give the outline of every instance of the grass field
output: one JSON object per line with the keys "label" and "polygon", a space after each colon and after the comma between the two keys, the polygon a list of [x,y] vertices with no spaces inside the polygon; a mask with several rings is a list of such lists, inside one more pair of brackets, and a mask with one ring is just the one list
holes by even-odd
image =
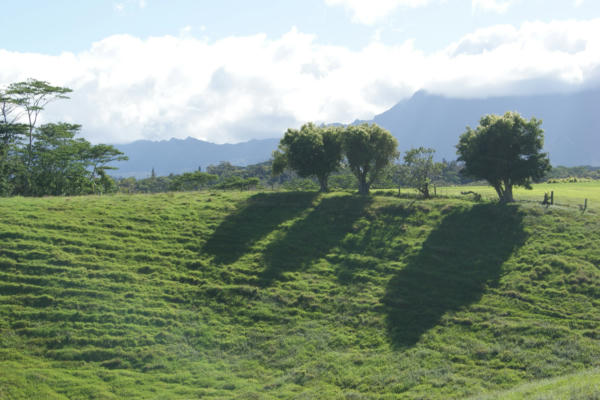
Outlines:
{"label": "grass field", "polygon": [[[561,183],[547,184],[549,183],[534,184],[532,190],[528,190],[523,188],[515,188],[514,195],[516,200],[543,202],[544,197],[544,193],[549,193],[554,190],[554,200],[556,205],[561,205],[576,208],[583,205],[586,198],[588,199],[588,210],[596,212],[600,212],[600,181],[593,182]],[[451,187],[441,187],[437,188],[438,194],[442,195],[455,196],[459,195],[464,191],[473,191],[482,195],[482,197],[489,199],[497,199],[497,195],[491,186],[453,186]]]}
{"label": "grass field", "polygon": [[470,400],[523,400],[527,399],[532,400],[594,400],[600,398],[600,370],[591,370],[575,374],[571,374],[551,379],[544,379],[535,382],[521,385],[511,390],[474,398]]}
{"label": "grass field", "polygon": [[361,197],[349,194],[204,192],[101,197],[0,199],[0,399],[315,399],[412,399],[513,398],[536,398],[530,388],[578,395],[580,399],[597,399],[600,350],[600,215],[569,208],[545,208],[532,203],[505,206],[462,199],[413,200],[384,196]]}

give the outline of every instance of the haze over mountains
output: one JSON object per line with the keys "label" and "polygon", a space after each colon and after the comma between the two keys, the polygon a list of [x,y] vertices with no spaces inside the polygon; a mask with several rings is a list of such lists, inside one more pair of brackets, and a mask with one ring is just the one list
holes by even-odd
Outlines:
{"label": "haze over mountains", "polygon": [[[564,94],[496,97],[484,99],[469,99],[449,98],[420,91],[369,121],[357,121],[353,123],[374,122],[387,129],[399,140],[401,151],[420,146],[436,148],[438,159],[456,159],[455,148],[459,135],[464,132],[466,126],[476,127],[481,116],[492,113],[501,114],[507,111],[517,111],[527,118],[534,116],[543,121],[542,127],[545,132],[545,150],[549,153],[552,165],[600,165],[600,89]],[[219,145],[191,138],[152,142],[146,140],[115,146],[129,156],[129,161],[116,164],[119,169],[113,174],[121,176],[149,177],[152,169],[159,175],[189,171],[224,161],[243,166],[269,160],[272,151],[276,149],[279,138],[256,140],[235,144]]]}

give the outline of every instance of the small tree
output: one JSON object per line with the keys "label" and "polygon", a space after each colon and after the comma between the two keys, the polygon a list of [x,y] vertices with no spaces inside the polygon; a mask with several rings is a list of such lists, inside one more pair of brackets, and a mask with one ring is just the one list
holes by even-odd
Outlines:
{"label": "small tree", "polygon": [[[102,193],[103,192],[107,192],[115,184],[110,182],[110,178],[107,173],[108,170],[115,170],[117,168],[108,164],[118,161],[125,161],[129,159],[123,153],[111,145],[101,144],[96,145],[90,145],[85,155],[85,158],[88,164],[88,168],[90,171],[90,181],[92,185],[92,193],[96,193],[97,183]],[[152,169],[153,175],[154,173],[154,169]]]}
{"label": "small tree", "polygon": [[406,168],[405,179],[405,184],[416,189],[427,199],[431,197],[430,192],[430,185],[435,176],[439,175],[443,166],[441,163],[436,163],[433,161],[434,149],[420,147],[418,148],[407,151],[404,157],[404,163]]}
{"label": "small tree", "polygon": [[397,150],[398,144],[397,140],[386,130],[375,124],[364,124],[357,126],[348,126],[343,133],[343,147],[348,163],[350,169],[356,177],[358,181],[358,190],[360,194],[368,194],[371,186],[375,182],[382,172],[399,154]]}
{"label": "small tree", "polygon": [[302,126],[300,130],[288,129],[281,141],[278,150],[273,153],[273,159],[272,170],[274,175],[279,175],[287,168],[293,169],[301,178],[316,177],[319,182],[321,192],[328,192],[328,178],[340,165],[342,157],[342,148],[338,129],[330,127],[318,127],[311,122]]}
{"label": "small tree", "polygon": [[541,179],[550,168],[550,164],[547,154],[541,152],[543,147],[543,131],[541,127],[541,121],[534,118],[527,120],[515,112],[507,112],[503,116],[495,115],[487,115],[481,118],[479,126],[474,130],[469,127],[460,137],[457,147],[458,160],[465,163],[462,173],[472,177],[487,180],[496,191],[501,202],[514,202],[513,186],[523,186],[530,189],[532,180]]}

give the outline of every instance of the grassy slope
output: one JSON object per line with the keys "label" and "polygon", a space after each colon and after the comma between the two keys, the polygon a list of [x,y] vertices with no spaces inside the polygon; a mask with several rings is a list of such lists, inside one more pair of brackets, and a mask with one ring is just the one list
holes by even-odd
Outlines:
{"label": "grassy slope", "polygon": [[[549,184],[547,183],[536,184],[532,185],[532,190],[528,190],[523,188],[515,188],[514,196],[517,200],[521,200],[541,202],[544,197],[544,193],[549,193],[554,190],[556,204],[577,208],[583,205],[586,198],[588,199],[588,209],[600,213],[600,181],[592,182],[564,183]],[[438,194],[454,196],[459,195],[461,191],[473,191],[481,194],[484,198],[493,199],[498,198],[492,186],[453,186],[438,188]]]}
{"label": "grassy slope", "polygon": [[532,383],[528,383],[507,391],[499,392],[474,398],[471,400],[522,400],[526,399],[535,400],[596,400],[600,398],[600,370],[596,369],[549,379],[543,379]]}
{"label": "grassy slope", "polygon": [[[600,367],[600,236],[598,215],[529,205],[504,207],[461,200],[412,201],[388,197],[363,198],[344,194],[321,196],[311,193],[195,193],[127,196],[0,200],[0,398],[250,398],[427,398],[462,398],[515,387],[532,381]],[[598,394],[596,373],[580,381]]]}

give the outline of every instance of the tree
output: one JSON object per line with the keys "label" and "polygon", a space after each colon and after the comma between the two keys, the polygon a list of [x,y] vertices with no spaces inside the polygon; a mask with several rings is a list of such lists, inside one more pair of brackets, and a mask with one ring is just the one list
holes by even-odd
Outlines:
{"label": "tree", "polygon": [[[89,147],[84,155],[85,161],[87,161],[88,167],[90,174],[89,178],[92,185],[92,193],[96,193],[97,186],[101,192],[107,192],[111,188],[115,187],[115,184],[111,180],[107,173],[108,170],[114,170],[118,168],[108,165],[111,163],[117,161],[125,161],[129,159],[123,153],[111,145],[103,144],[98,144]],[[154,174],[154,169],[151,170]]]}
{"label": "tree", "polygon": [[32,149],[34,129],[37,123],[38,116],[45,106],[51,102],[58,99],[68,99],[67,93],[73,92],[68,88],[50,85],[48,82],[29,78],[31,79],[24,81],[10,84],[4,95],[12,99],[12,103],[22,107],[27,118],[28,134],[29,141],[28,150],[30,158]]}
{"label": "tree", "polygon": [[22,193],[35,196],[52,195],[72,195],[86,193],[89,186],[86,155],[90,147],[90,143],[83,139],[74,139],[81,129],[80,125],[65,123],[48,123],[36,129],[32,148],[28,179],[21,189]]}
{"label": "tree", "polygon": [[443,164],[433,162],[433,156],[436,150],[429,148],[418,147],[418,148],[407,151],[404,157],[404,163],[406,168],[405,179],[405,184],[416,189],[427,199],[431,197],[429,189],[432,181],[442,170]]}
{"label": "tree", "polygon": [[205,172],[196,171],[192,172],[187,172],[180,175],[174,176],[171,182],[171,190],[180,191],[184,191],[199,190],[203,187],[217,180],[217,175],[207,173]]}
{"label": "tree", "polygon": [[375,124],[363,124],[358,126],[350,126],[346,128],[343,134],[343,147],[348,163],[350,169],[356,177],[358,181],[358,189],[360,194],[368,194],[371,186],[377,179],[381,173],[399,154],[397,149],[398,143],[396,139],[386,130]]}
{"label": "tree", "polygon": [[521,115],[515,112],[507,112],[503,116],[495,115],[487,115],[481,118],[479,126],[474,130],[469,127],[460,137],[457,147],[458,160],[465,163],[462,173],[468,176],[487,180],[496,191],[499,197],[500,202],[514,202],[513,186],[523,186],[529,189],[532,181],[540,179],[551,169],[547,154],[542,152],[544,136],[541,127],[542,121],[533,117],[529,120],[524,119]]}
{"label": "tree", "polygon": [[311,122],[302,126],[300,130],[288,129],[280,142],[279,149],[273,153],[273,175],[280,175],[286,168],[290,168],[303,178],[316,177],[319,182],[321,192],[328,192],[328,178],[340,165],[342,157],[342,148],[338,129],[331,127],[318,127]]}

